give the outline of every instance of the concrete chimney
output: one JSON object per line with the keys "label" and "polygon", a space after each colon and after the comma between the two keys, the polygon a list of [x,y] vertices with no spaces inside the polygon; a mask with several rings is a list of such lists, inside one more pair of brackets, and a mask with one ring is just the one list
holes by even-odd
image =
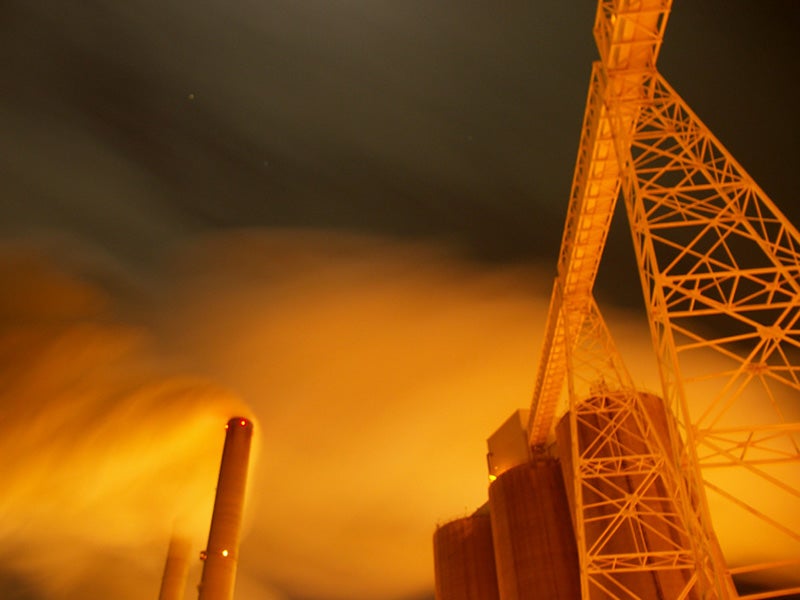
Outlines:
{"label": "concrete chimney", "polygon": [[199,600],[232,600],[234,590],[239,540],[243,510],[250,448],[253,429],[252,421],[242,417],[234,417],[228,421],[226,436],[221,463],[215,501],[207,547],[201,555],[204,562],[199,591]]}
{"label": "concrete chimney", "polygon": [[191,542],[175,532],[170,541],[159,594],[159,600],[183,600],[190,562],[191,550]]}

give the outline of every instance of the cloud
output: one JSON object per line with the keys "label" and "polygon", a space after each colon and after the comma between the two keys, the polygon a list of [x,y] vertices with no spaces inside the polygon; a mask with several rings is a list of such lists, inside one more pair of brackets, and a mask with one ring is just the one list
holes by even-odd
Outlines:
{"label": "cloud", "polygon": [[[549,299],[551,274],[532,266],[504,268],[464,260],[445,246],[303,230],[249,230],[197,238],[160,273],[151,275],[137,302],[126,302],[127,287],[91,275],[79,264],[25,251],[0,251],[0,280],[9,291],[0,303],[0,401],[5,490],[1,497],[3,556],[10,581],[30,583],[37,599],[155,597],[169,536],[177,517],[199,550],[205,542],[225,419],[242,410],[256,419],[256,439],[240,565],[237,599],[390,599],[425,598],[432,588],[432,534],[436,524],[468,514],[486,501],[485,439],[515,410],[529,404]],[[643,317],[609,309],[606,316],[637,383],[647,390],[659,389]],[[740,517],[734,510],[715,519],[727,552],[738,560],[752,558],[751,545],[733,533]],[[200,574],[197,560],[187,586],[188,599]],[[760,545],[755,558],[768,556],[768,549]]]}
{"label": "cloud", "polygon": [[[465,261],[441,246],[392,242],[385,239],[296,231],[254,231],[209,237],[182,256],[174,280],[174,295],[161,304],[170,314],[168,338],[179,354],[193,356],[199,370],[238,390],[260,418],[263,447],[251,499],[252,527],[243,549],[243,566],[306,598],[393,598],[427,589],[431,586],[431,525],[471,511],[486,500],[485,440],[515,408],[528,406],[552,282],[547,272],[533,267],[497,269]],[[637,386],[657,393],[660,386],[645,316],[610,307],[605,314]],[[773,540],[755,547],[740,535],[743,512],[711,494],[710,501],[724,549],[733,564],[791,555],[793,546],[780,543],[774,532],[752,523],[747,535]],[[735,467],[725,474],[707,473],[708,477],[744,498],[754,478]],[[792,499],[779,492],[766,504],[772,517],[785,518]],[[710,371],[727,368],[714,356],[696,357]],[[766,407],[754,401],[745,403],[755,420]],[[704,398],[702,387],[695,391],[699,402]],[[793,477],[778,473],[788,483]]]}
{"label": "cloud", "polygon": [[[208,523],[225,416],[243,406],[232,394],[205,379],[164,371],[146,329],[114,320],[113,301],[102,289],[20,247],[4,247],[0,257],[0,278],[4,291],[0,314],[0,414],[3,490],[0,500],[2,552],[6,567],[29,576],[44,597],[63,598],[81,592],[82,597],[117,597],[138,597],[154,583],[142,585],[141,575],[166,552],[165,542],[177,517],[191,532],[201,531]],[[122,586],[130,580],[139,581],[139,585]]]}
{"label": "cloud", "polygon": [[90,251],[65,251],[66,241],[51,245],[7,244],[0,253],[0,279],[8,292],[0,305],[0,367],[2,375],[4,478],[8,483],[0,501],[6,518],[0,531],[6,564],[44,598],[139,597],[156,592],[168,537],[177,517],[200,549],[204,544],[222,440],[220,426],[232,412],[246,410],[257,419],[257,446],[240,572],[242,598],[273,596],[376,598],[418,597],[427,593],[432,577],[430,539],[435,523],[467,512],[485,500],[484,439],[529,393],[545,296],[536,293],[544,279],[524,269],[491,269],[469,264],[439,248],[368,238],[296,232],[250,232],[204,239],[186,251],[161,281],[141,293],[154,303],[144,311],[116,270],[85,264]]}
{"label": "cloud", "polygon": [[177,269],[172,295],[159,305],[166,311],[167,337],[176,353],[195,357],[194,367],[235,388],[259,416],[262,450],[250,499],[252,525],[242,550],[242,570],[257,572],[305,598],[395,598],[421,593],[432,586],[431,534],[436,523],[465,513],[486,501],[485,439],[515,408],[528,402],[546,302],[547,277],[532,269],[491,269],[464,262],[436,247],[295,231],[279,233],[249,232],[210,238],[186,254]]}

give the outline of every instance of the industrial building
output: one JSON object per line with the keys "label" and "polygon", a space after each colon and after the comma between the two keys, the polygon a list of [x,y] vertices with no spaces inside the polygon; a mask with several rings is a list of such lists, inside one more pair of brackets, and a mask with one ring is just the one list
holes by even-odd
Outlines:
{"label": "industrial building", "polygon": [[[671,7],[671,0],[600,0],[593,31],[601,59],[594,64],[545,338],[530,410],[519,410],[488,439],[489,503],[471,516],[440,526],[434,535],[436,600],[461,600],[474,598],[607,600],[746,599],[788,598],[800,592],[800,490],[788,467],[800,465],[800,423],[793,420],[800,383],[800,234],[658,72],[656,65]],[[592,292],[618,196],[625,202],[662,386],[659,396],[636,389]],[[715,533],[708,497],[739,515],[753,539],[791,549],[780,561],[729,564]],[[717,472],[740,473],[796,508],[789,514],[776,512],[774,505],[727,490]],[[745,577],[763,584],[758,592],[738,591],[735,579]]]}

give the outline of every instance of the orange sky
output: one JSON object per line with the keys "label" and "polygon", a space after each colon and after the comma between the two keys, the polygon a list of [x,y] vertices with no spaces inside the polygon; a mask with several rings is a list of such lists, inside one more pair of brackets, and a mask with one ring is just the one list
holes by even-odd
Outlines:
{"label": "orange sky", "polygon": [[[431,593],[432,577],[431,535],[436,524],[469,513],[486,500],[485,440],[512,411],[529,403],[550,287],[549,277],[536,267],[492,269],[470,263],[439,247],[318,233],[254,231],[202,239],[184,249],[158,279],[149,282],[141,295],[124,297],[116,287],[87,276],[86,263],[34,255],[29,248],[5,247],[0,264],[0,276],[7,293],[0,306],[0,367],[2,375],[4,482],[0,534],[9,571],[33,577],[45,598],[155,597],[169,532],[176,517],[200,550],[204,544],[226,417],[241,411],[256,418],[257,436],[237,598],[419,598]],[[646,356],[649,343],[637,316],[615,312],[608,315],[626,356]],[[723,535],[730,552],[762,553],[767,545]],[[646,361],[633,367],[638,384],[656,390],[654,367]],[[724,533],[738,517],[735,513],[722,517]]]}

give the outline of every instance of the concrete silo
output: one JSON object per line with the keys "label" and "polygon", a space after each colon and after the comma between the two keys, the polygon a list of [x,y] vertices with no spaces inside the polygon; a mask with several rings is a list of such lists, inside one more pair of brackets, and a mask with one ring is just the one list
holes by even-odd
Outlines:
{"label": "concrete silo", "polygon": [[499,595],[500,600],[528,600],[532,598],[546,598],[550,600],[581,600],[578,556],[561,469],[557,460],[550,458],[543,458],[515,466],[500,474],[489,487],[489,502]]}
{"label": "concrete silo", "polygon": [[[618,570],[603,580],[603,587],[591,585],[591,597],[598,600],[621,597],[644,598],[697,598],[695,590],[682,597],[693,570],[685,561],[675,560],[673,565],[665,564],[664,556],[687,556],[691,549],[685,522],[670,491],[674,486],[668,478],[671,440],[669,417],[660,398],[644,393],[619,392],[587,399],[587,409],[578,408],[577,427],[577,446],[584,473],[581,489],[583,534],[591,560],[605,563],[636,560],[638,567]],[[576,514],[572,444],[569,413],[561,419],[556,428],[557,446],[567,486],[571,514]],[[622,514],[619,506],[629,507]]]}
{"label": "concrete silo", "polygon": [[490,517],[485,507],[471,516],[455,520],[438,527],[433,537],[435,582],[435,600],[495,600],[499,598],[497,584]]}

